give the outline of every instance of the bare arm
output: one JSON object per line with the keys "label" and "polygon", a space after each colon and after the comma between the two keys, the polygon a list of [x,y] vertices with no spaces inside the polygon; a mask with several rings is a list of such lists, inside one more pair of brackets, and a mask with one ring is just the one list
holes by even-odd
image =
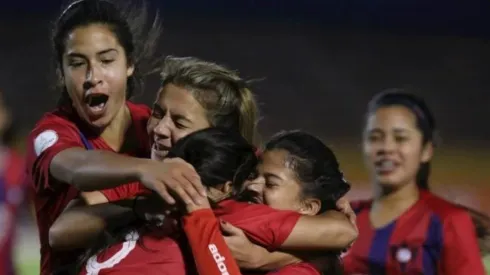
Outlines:
{"label": "bare arm", "polygon": [[[87,205],[87,202],[82,199],[75,199],[66,207],[64,212],[60,215],[51,227],[49,231],[49,241],[52,248],[59,250],[68,250],[81,248],[85,248],[102,234],[106,230],[110,231],[124,226],[147,214],[159,213],[163,213],[167,207],[158,195],[151,195],[148,197],[139,197],[135,199],[124,200],[108,203],[102,203],[94,205]],[[89,199],[93,202],[98,200],[97,196],[93,196],[94,192],[88,193]],[[82,197],[86,198],[88,194],[83,194]]]}
{"label": "bare arm", "polygon": [[358,234],[356,226],[343,214],[337,211],[328,211],[322,215],[312,216],[302,216],[300,218],[290,234],[281,247],[282,249],[293,250],[341,250],[347,248],[357,238]]}
{"label": "bare arm", "polygon": [[101,190],[118,186],[127,183],[139,180],[139,173],[138,168],[149,160],[125,156],[110,151],[98,150],[86,150],[82,148],[73,147],[62,151],[55,156],[50,164],[50,174],[56,179],[74,186],[81,191],[88,191]]}
{"label": "bare arm", "polygon": [[168,193],[171,191],[178,195],[185,203],[189,203],[194,200],[199,203],[199,194],[206,194],[205,190],[200,181],[199,177],[192,166],[184,161],[177,158],[167,159],[162,162],[145,159],[123,156],[112,152],[100,150],[86,150],[79,148],[71,148],[62,151],[55,156],[50,164],[50,174],[57,179],[74,186],[81,191],[93,191],[113,188],[123,184],[138,181],[146,187],[156,192],[169,204],[175,204],[175,199]]}
{"label": "bare arm", "polygon": [[58,218],[50,228],[49,233],[49,243],[52,248],[58,250],[69,250],[81,248],[85,248],[100,236],[106,230],[110,230],[128,224],[137,219],[132,210],[133,200],[125,200],[113,203],[106,203],[87,206],[83,199],[75,199],[67,206],[65,210]]}
{"label": "bare arm", "polygon": [[220,225],[222,230],[225,234],[225,239],[237,262],[241,268],[268,271],[280,268],[290,264],[301,262],[305,257],[304,253],[311,254],[306,252],[313,250],[321,251],[343,249],[347,247],[357,236],[357,229],[347,216],[339,212],[333,211],[317,216],[303,216],[299,219],[290,235],[283,244],[281,248],[289,251],[291,253],[279,252],[270,252],[266,249],[251,242],[242,230],[228,223]]}

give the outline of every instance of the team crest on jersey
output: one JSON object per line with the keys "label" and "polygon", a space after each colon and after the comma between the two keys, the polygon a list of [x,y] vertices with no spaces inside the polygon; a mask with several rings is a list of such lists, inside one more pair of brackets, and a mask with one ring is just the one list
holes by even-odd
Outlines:
{"label": "team crest on jersey", "polygon": [[55,144],[58,140],[58,136],[56,132],[53,130],[46,130],[39,134],[34,140],[34,149],[37,156],[38,156],[44,151]]}
{"label": "team crest on jersey", "polygon": [[406,244],[402,244],[400,245],[391,247],[391,255],[399,264],[402,271],[405,272],[412,262],[414,262],[417,257],[419,248],[415,247],[411,247]]}

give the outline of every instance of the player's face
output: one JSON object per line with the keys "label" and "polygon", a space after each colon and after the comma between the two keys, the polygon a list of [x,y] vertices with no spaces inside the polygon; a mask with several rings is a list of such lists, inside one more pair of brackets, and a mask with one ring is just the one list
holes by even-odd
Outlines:
{"label": "player's face", "polygon": [[365,159],[374,181],[384,186],[397,188],[406,184],[415,183],[416,176],[421,163],[429,161],[432,156],[432,145],[427,143],[424,147],[422,134],[416,125],[416,116],[408,109],[401,106],[393,106],[380,108],[368,118],[364,135],[363,148]]}
{"label": "player's face", "polygon": [[270,151],[266,151],[262,154],[260,162],[257,167],[257,177],[246,184],[246,188],[254,193],[256,202],[262,203],[266,204],[275,209],[290,210],[301,212],[302,207],[301,184],[298,180],[294,171],[288,168],[287,162],[288,152],[284,150],[272,150]]}
{"label": "player's face", "polygon": [[76,28],[69,34],[65,42],[66,47],[63,56],[63,63],[62,67],[64,84],[79,116],[94,127],[103,128],[107,126],[119,112],[124,111],[127,83],[127,78],[133,74],[133,67],[127,64],[125,51],[119,43],[116,37],[107,26],[99,24],[93,24]]}
{"label": "player's face", "polygon": [[211,127],[206,115],[206,111],[202,106],[187,89],[171,84],[167,84],[161,89],[153,106],[152,114],[147,127],[148,132],[151,140],[152,148],[151,158],[157,160],[161,160],[167,155],[170,148],[180,139],[196,131]]}

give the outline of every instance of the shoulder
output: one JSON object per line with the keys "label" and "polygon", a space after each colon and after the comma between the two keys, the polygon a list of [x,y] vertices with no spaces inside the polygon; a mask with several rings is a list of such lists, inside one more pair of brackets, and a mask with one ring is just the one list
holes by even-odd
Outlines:
{"label": "shoulder", "polygon": [[443,220],[449,219],[455,216],[468,215],[467,211],[462,207],[445,199],[430,192],[425,191],[421,193],[421,198],[428,209],[432,212],[438,216]]}
{"label": "shoulder", "polygon": [[63,112],[59,110],[55,110],[55,111],[44,114],[41,118],[36,124],[32,131],[30,133],[28,138],[33,139],[40,134],[46,131],[49,133],[53,131],[56,132],[64,132],[68,130],[75,130],[78,128],[74,122],[70,120],[69,116]]}
{"label": "shoulder", "polygon": [[151,110],[147,105],[143,104],[139,104],[129,101],[127,101],[127,105],[131,113],[134,118],[145,119],[147,120],[149,117],[151,113]]}
{"label": "shoulder", "polygon": [[264,204],[260,204],[245,202],[237,201],[232,199],[228,199],[219,203],[219,207],[217,210],[219,211],[220,209],[226,212],[239,212],[243,213],[244,212],[256,214],[264,214],[285,213],[295,213],[297,212],[286,210],[280,210],[274,209]]}
{"label": "shoulder", "polygon": [[468,228],[469,230],[474,226],[468,209],[454,203],[448,201],[443,198],[429,192],[422,193],[422,198],[424,203],[430,212],[438,218],[439,222],[443,224],[445,229],[451,228],[455,229]]}
{"label": "shoulder", "polygon": [[46,149],[53,146],[58,143],[81,143],[80,139],[79,130],[75,122],[71,121],[69,116],[61,111],[57,110],[52,112],[44,114],[42,118],[38,121],[33,129],[29,134],[27,138],[27,155],[29,159],[30,154],[34,154],[37,156]]}
{"label": "shoulder", "polygon": [[213,210],[213,211],[217,217],[227,219],[228,222],[235,223],[235,222],[240,224],[252,222],[256,223],[273,222],[279,220],[285,220],[289,218],[299,218],[300,214],[294,211],[282,210],[274,209],[266,205],[262,204],[257,204],[232,200],[230,199],[219,203],[218,208]]}

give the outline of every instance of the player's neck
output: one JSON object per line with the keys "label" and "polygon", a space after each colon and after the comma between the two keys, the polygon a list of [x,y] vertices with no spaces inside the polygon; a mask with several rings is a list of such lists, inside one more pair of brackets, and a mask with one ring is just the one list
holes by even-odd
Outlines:
{"label": "player's neck", "polygon": [[416,184],[407,184],[395,190],[386,190],[381,187],[377,188],[376,192],[375,201],[378,204],[395,209],[403,208],[407,208],[414,204],[418,200],[420,192]]}
{"label": "player's neck", "polygon": [[124,142],[126,133],[131,124],[131,116],[130,111],[127,105],[124,105],[108,126],[105,128],[101,134],[101,136],[108,145],[115,151],[119,151],[122,146]]}
{"label": "player's neck", "polygon": [[417,202],[419,195],[419,191],[415,184],[408,184],[396,190],[382,190],[378,188],[373,204],[370,213],[370,219],[371,225],[375,228],[379,228],[383,227],[397,219]]}

